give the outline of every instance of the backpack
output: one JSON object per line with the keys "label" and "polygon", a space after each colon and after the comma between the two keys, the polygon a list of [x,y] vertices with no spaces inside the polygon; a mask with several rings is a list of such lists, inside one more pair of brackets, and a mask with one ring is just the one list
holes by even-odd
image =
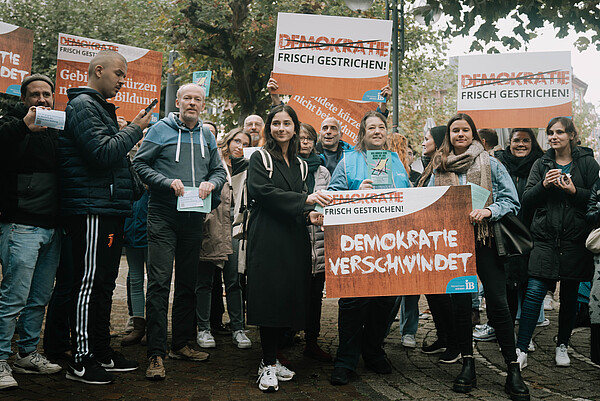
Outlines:
{"label": "backpack", "polygon": [[[232,237],[235,239],[245,239],[251,206],[248,201],[247,186],[247,170],[232,176],[232,185],[234,192],[234,220],[232,224]],[[270,154],[264,148],[256,150],[260,153],[263,165],[267,171],[270,179],[273,173],[273,162]],[[305,183],[308,173],[308,167],[306,162],[297,156],[300,165],[302,180]]]}

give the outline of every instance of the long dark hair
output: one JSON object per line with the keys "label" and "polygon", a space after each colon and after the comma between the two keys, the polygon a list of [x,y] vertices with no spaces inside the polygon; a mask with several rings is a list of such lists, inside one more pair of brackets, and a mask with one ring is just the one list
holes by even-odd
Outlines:
{"label": "long dark hair", "polygon": [[509,144],[507,148],[510,153],[512,154],[512,152],[510,152],[510,141],[511,143],[513,137],[516,132],[525,132],[529,135],[531,140],[532,146],[530,153],[534,153],[543,154],[543,150],[542,150],[532,129],[530,128],[514,128],[510,130],[509,139]]}
{"label": "long dark hair", "polygon": [[364,140],[366,133],[366,120],[371,117],[376,117],[380,119],[384,124],[386,128],[386,140],[383,149],[388,150],[389,146],[387,138],[387,122],[385,117],[380,113],[373,110],[366,112],[361,121],[357,138],[357,142],[355,148],[358,151],[362,151],[366,150]]}
{"label": "long dark hair", "polygon": [[300,123],[294,109],[286,104],[280,104],[272,109],[265,122],[264,130],[266,141],[264,148],[266,150],[277,160],[284,161],[281,149],[271,134],[271,123],[277,113],[286,112],[291,118],[294,125],[294,129],[295,135],[290,139],[287,152],[288,159],[291,163],[296,157],[298,153],[299,143],[299,137]]}
{"label": "long dark hair", "polygon": [[467,122],[471,128],[474,141],[482,142],[474,122],[470,116],[464,113],[458,113],[451,118],[447,123],[445,135],[444,140],[440,148],[434,156],[435,165],[434,168],[438,168],[442,171],[446,171],[446,165],[449,154],[454,150],[454,148],[450,141],[450,128],[452,124],[456,121],[463,120]]}
{"label": "long dark hair", "polygon": [[571,118],[567,117],[560,117],[556,117],[551,119],[548,124],[546,130],[546,134],[550,130],[552,126],[559,122],[562,124],[565,129],[565,132],[569,134],[574,134],[574,137],[570,141],[571,152],[578,146],[579,140],[578,133],[574,124]]}

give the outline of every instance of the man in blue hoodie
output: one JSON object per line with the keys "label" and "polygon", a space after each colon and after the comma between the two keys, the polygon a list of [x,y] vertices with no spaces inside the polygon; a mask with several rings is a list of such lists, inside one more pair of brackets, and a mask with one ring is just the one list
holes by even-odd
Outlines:
{"label": "man in blue hoodie", "polygon": [[59,180],[61,213],[65,218],[68,233],[72,240],[73,286],[73,306],[71,322],[73,337],[73,358],[68,367],[66,378],[89,384],[109,384],[114,378],[110,372],[130,371],[139,368],[137,362],[128,360],[110,348],[110,333],[109,329],[112,298],[119,267],[123,237],[124,219],[131,215],[133,198],[132,179],[126,155],[142,137],[142,130],[148,126],[151,116],[142,108],[129,126],[119,129],[114,105],[105,100],[115,96],[124,84],[127,71],[127,60],[115,51],[100,51],[90,62],[88,70],[88,86],[66,90],[69,100],[66,109],[66,126],[59,138]]}
{"label": "man in blue hoodie", "polygon": [[178,205],[178,198],[185,195],[199,203],[199,199],[205,200],[211,194],[211,209],[216,207],[220,201],[219,196],[227,176],[221,162],[214,136],[198,119],[204,108],[205,92],[200,85],[190,83],[180,87],[177,93],[176,103],[180,113],[171,113],[156,124],[149,130],[133,162],[135,168],[150,191],[147,225],[148,231],[148,281],[146,305],[147,309],[147,354],[150,362],[145,376],[150,380],[163,380],[166,375],[163,363],[167,349],[167,316],[173,264],[175,259],[175,289],[172,313],[172,342],[168,358],[198,361],[208,360],[208,354],[191,348],[187,343],[195,329],[195,290],[202,239],[202,226],[205,213],[183,210],[182,204]]}

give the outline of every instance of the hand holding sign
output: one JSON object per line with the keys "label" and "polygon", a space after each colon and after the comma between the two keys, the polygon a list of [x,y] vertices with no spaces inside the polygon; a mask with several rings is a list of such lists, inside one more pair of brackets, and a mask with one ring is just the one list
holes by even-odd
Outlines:
{"label": "hand holding sign", "polygon": [[323,207],[328,205],[332,202],[332,198],[331,196],[319,191],[313,193],[308,196],[305,202],[308,205],[314,205],[315,203]]}
{"label": "hand holding sign", "polygon": [[35,125],[36,112],[36,108],[37,107],[33,106],[29,108],[28,112],[23,119],[24,122],[29,130],[33,132],[40,132],[44,131],[47,127],[39,126]]}

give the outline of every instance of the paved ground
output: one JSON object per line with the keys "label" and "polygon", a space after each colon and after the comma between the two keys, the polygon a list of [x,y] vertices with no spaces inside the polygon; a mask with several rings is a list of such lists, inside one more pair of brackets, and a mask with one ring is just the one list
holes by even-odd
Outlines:
{"label": "paved ground", "polygon": [[[423,355],[419,349],[405,349],[401,346],[397,323],[386,342],[386,351],[394,366],[392,375],[378,375],[366,370],[361,362],[358,371],[359,376],[348,385],[340,387],[331,386],[328,381],[332,369],[332,365],[313,361],[302,355],[303,343],[298,344],[284,354],[292,361],[289,367],[297,372],[296,378],[290,382],[280,384],[280,392],[264,395],[255,384],[257,367],[261,357],[257,327],[249,327],[249,336],[254,344],[251,350],[239,350],[232,344],[230,336],[216,336],[217,348],[210,351],[211,355],[209,362],[200,363],[166,360],[167,378],[164,382],[148,382],[143,376],[147,364],[145,348],[138,344],[121,350],[126,356],[139,360],[142,366],[138,371],[119,375],[114,384],[103,386],[90,386],[66,380],[63,372],[50,376],[14,375],[21,387],[17,390],[0,392],[0,400],[247,400],[304,400],[445,400],[449,399],[502,400],[508,399],[502,390],[505,377],[502,359],[496,342],[476,344],[478,388],[466,396],[452,392],[451,382],[460,369],[459,364],[447,365],[438,364],[436,356]],[[551,326],[535,329],[534,340],[538,350],[529,356],[529,366],[523,373],[530,387],[532,399],[555,400],[600,400],[600,367],[589,361],[589,329],[576,329],[573,335],[571,353],[572,367],[558,368],[554,366],[554,339],[557,329],[557,311],[551,311],[547,315],[551,321]],[[324,303],[320,344],[334,354],[337,344],[337,300],[327,299]],[[124,287],[126,268],[123,261],[114,299],[112,320],[114,328],[123,329],[127,316]],[[429,319],[420,321],[417,339],[419,347],[425,339],[432,341],[435,337],[433,322]],[[112,346],[120,350],[120,338],[115,338]],[[421,310],[427,308],[422,297]]]}

